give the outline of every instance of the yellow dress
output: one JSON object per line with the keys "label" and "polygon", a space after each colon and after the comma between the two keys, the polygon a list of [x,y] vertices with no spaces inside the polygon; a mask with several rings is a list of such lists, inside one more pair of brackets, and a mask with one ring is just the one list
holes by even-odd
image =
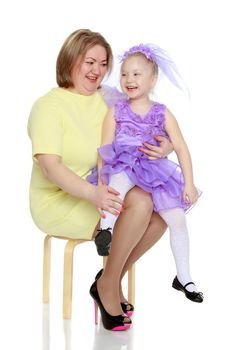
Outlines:
{"label": "yellow dress", "polygon": [[32,143],[33,164],[30,187],[30,207],[33,220],[40,230],[48,234],[73,238],[84,239],[91,239],[95,228],[99,220],[99,214],[96,208],[86,200],[72,196],[66,193],[54,184],[45,178],[37,161],[34,155],[39,154],[55,154],[61,156],[64,164],[78,175],[84,179],[90,174],[92,168],[96,165],[97,159],[97,149],[100,145],[101,139],[101,131],[103,120],[107,111],[107,107],[101,95],[97,92],[90,96],[79,95],[61,88],[54,88],[44,96],[38,99],[33,106],[29,117],[28,126],[28,133]]}

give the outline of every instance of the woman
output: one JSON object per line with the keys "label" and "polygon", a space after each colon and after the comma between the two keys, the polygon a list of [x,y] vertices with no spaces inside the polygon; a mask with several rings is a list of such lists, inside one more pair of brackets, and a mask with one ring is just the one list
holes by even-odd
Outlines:
{"label": "woman", "polygon": [[[102,208],[116,215],[122,210],[123,203],[118,196],[116,191],[108,186],[93,186],[85,180],[97,162],[97,148],[100,144],[102,123],[107,110],[107,106],[98,90],[106,73],[111,71],[112,59],[111,47],[100,34],[86,29],[76,31],[69,36],[63,45],[57,59],[57,78],[58,88],[53,89],[35,102],[31,111],[28,124],[28,130],[32,143],[33,165],[30,189],[30,204],[32,216],[37,226],[44,232],[77,239],[92,239],[95,235]],[[95,299],[101,307],[105,329],[113,329],[119,327],[128,328],[131,320],[122,314],[122,303],[126,302],[121,289],[121,280],[124,274],[134,262],[148,250],[164,233],[166,226],[162,219],[153,212],[153,205],[149,195],[138,188],[134,188],[128,194],[125,200],[124,211],[119,218],[114,232],[110,255],[104,271],[95,284]],[[162,148],[148,145],[144,152],[153,158],[164,156],[172,150],[172,145],[165,139],[161,138]]]}

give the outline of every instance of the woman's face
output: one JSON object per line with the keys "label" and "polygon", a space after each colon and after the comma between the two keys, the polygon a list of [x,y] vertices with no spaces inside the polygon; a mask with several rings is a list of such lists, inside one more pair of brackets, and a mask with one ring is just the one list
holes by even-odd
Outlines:
{"label": "woman's face", "polygon": [[71,89],[78,93],[84,95],[90,95],[94,93],[100,85],[107,71],[107,54],[105,48],[99,45],[95,45],[87,51],[83,61],[81,61],[78,59],[73,68],[71,74],[72,81],[74,86],[75,87]]}

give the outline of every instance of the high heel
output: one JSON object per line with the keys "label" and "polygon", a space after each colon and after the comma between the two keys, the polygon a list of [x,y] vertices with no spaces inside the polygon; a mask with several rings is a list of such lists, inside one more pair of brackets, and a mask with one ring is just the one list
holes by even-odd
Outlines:
{"label": "high heel", "polygon": [[124,314],[113,316],[108,313],[105,309],[100,299],[99,294],[97,288],[97,279],[92,285],[90,289],[90,294],[94,300],[95,304],[95,323],[97,323],[97,317],[96,306],[97,304],[99,308],[101,313],[102,322],[105,329],[115,331],[128,330],[131,326],[131,320],[127,321],[127,316]]}
{"label": "high heel", "polygon": [[191,284],[195,284],[193,282],[189,282],[183,286],[179,281],[177,277],[177,276],[173,279],[172,287],[185,293],[185,296],[190,300],[194,302],[202,303],[204,299],[203,294],[204,293],[198,292],[194,292],[196,291],[191,292],[186,289],[187,286]]}
{"label": "high heel", "polygon": [[[121,302],[121,306],[124,313],[129,317],[131,317],[133,314],[134,310],[134,306],[131,304],[127,302]],[[103,269],[101,269],[97,274],[95,278],[95,280],[98,280],[102,274],[103,273]]]}
{"label": "high heel", "polygon": [[96,326],[98,323],[98,306],[96,302],[94,300],[94,308],[95,322]]}

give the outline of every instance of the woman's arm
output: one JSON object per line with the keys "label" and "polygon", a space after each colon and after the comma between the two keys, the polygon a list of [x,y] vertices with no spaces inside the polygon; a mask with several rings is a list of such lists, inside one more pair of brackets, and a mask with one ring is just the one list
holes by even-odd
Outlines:
{"label": "woman's arm", "polygon": [[169,136],[174,148],[175,153],[176,152],[178,160],[182,170],[185,182],[185,186],[183,196],[183,200],[185,201],[187,196],[191,205],[196,201],[198,196],[197,191],[194,185],[193,178],[193,173],[191,156],[187,145],[182,134],[176,119],[172,113],[167,109],[165,115],[165,129]]}
{"label": "woman's arm", "polygon": [[34,157],[36,157],[44,175],[48,180],[55,184],[65,192],[66,192],[73,196],[82,198],[87,200],[94,204],[96,207],[100,207],[108,211],[114,215],[116,213],[115,209],[119,209],[119,203],[121,206],[122,202],[121,199],[116,195],[120,194],[108,186],[95,186],[80,177],[62,163],[62,158],[57,155],[42,154],[38,154]]}

